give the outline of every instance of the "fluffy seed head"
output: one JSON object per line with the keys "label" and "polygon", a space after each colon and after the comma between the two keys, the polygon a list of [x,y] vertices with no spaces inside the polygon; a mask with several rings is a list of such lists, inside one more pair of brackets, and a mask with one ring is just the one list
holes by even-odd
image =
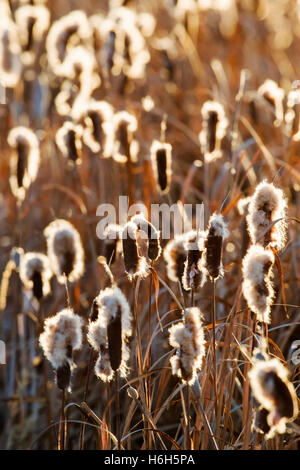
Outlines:
{"label": "fluffy seed head", "polygon": [[97,153],[101,151],[101,153],[105,158],[111,156],[109,150],[109,139],[110,125],[113,115],[113,109],[111,105],[105,101],[90,100],[86,105],[81,117],[84,122],[85,126],[83,133],[83,140],[93,153]]}
{"label": "fluffy seed head", "polygon": [[133,162],[136,162],[139,148],[138,143],[134,138],[134,134],[137,129],[137,121],[135,116],[125,111],[119,111],[113,115],[111,122],[110,144],[108,142],[108,148],[107,152],[111,154],[115,161],[122,163],[126,163],[129,156]]}
{"label": "fluffy seed head", "polygon": [[227,225],[224,220],[221,214],[214,213],[209,220],[207,233],[207,237],[205,241],[205,255],[203,261],[203,266],[213,280],[223,275],[222,254],[222,250],[223,242],[228,236],[228,232]]}
{"label": "fluffy seed head", "polygon": [[95,373],[102,381],[111,381],[115,372],[119,369],[122,377],[126,377],[128,373],[128,364],[129,355],[128,340],[132,333],[132,315],[127,301],[121,290],[117,287],[103,289],[95,300],[98,306],[98,318],[94,321],[89,323],[88,336],[88,341],[95,350],[99,352],[99,357],[95,366]]}
{"label": "fluffy seed head", "polygon": [[78,232],[71,223],[63,219],[57,219],[49,224],[44,230],[44,234],[47,240],[48,255],[52,269],[61,285],[65,282],[64,274],[65,274],[69,282],[75,282],[84,274],[84,253],[80,236]]}
{"label": "fluffy seed head", "polygon": [[206,236],[205,232],[198,232],[193,230],[189,233],[185,242],[185,247],[187,254],[187,256],[184,267],[184,271],[182,279],[183,284],[183,288],[186,290],[197,289],[201,284],[203,285],[205,281],[205,272],[202,273],[201,264],[202,257],[204,250],[204,243]]}
{"label": "fluffy seed head", "polygon": [[130,221],[124,226],[122,233],[122,242],[125,270],[127,273],[130,280],[131,280],[135,277],[139,277],[144,278],[148,275],[149,269],[147,261],[145,257],[139,255],[138,249],[137,234],[138,228],[136,224]]}
{"label": "fluffy seed head", "polygon": [[38,300],[45,296],[49,294],[50,290],[50,280],[53,274],[50,268],[49,260],[47,256],[43,254],[34,252],[28,252],[21,257],[20,268],[20,276],[21,280],[26,288],[32,290],[34,297]]}
{"label": "fluffy seed head", "polygon": [[228,125],[228,121],[226,117],[224,109],[221,103],[214,101],[206,101],[202,107],[201,111],[202,117],[202,129],[199,136],[202,152],[206,161],[211,162],[222,157],[221,142],[226,133]]}
{"label": "fluffy seed head", "polygon": [[139,230],[143,232],[147,236],[148,240],[148,257],[152,262],[158,259],[161,253],[160,238],[160,234],[158,230],[154,226],[151,222],[147,221],[143,214],[137,214],[131,218],[131,222],[135,223]]}
{"label": "fluffy seed head", "polygon": [[272,438],[277,433],[281,434],[286,432],[286,424],[296,419],[299,413],[298,400],[293,384],[289,380],[289,370],[280,362],[278,358],[271,358],[264,352],[257,348],[254,352],[253,366],[249,373],[250,383],[253,395],[262,407],[267,413],[266,420],[267,424],[270,428],[266,436],[267,439]]}
{"label": "fluffy seed head", "polygon": [[183,322],[172,326],[169,330],[169,342],[172,347],[176,348],[176,353],[171,359],[172,373],[182,379],[182,381],[192,385],[196,378],[197,371],[201,369],[202,362],[205,352],[204,334],[201,321],[201,313],[199,308],[194,307],[192,308],[185,309],[183,317]]}
{"label": "fluffy seed head", "polygon": [[272,107],[274,107],[275,117],[274,124],[276,127],[280,126],[283,121],[284,116],[283,109],[283,102],[285,95],[285,93],[283,89],[279,87],[275,81],[268,79],[258,88],[258,94],[271,104]]}
{"label": "fluffy seed head", "polygon": [[50,24],[50,14],[48,8],[43,5],[22,5],[15,11],[15,19],[18,30],[21,45],[24,51],[22,55],[23,62],[27,64],[31,64],[35,58],[34,49],[35,43],[41,41],[48,29]]}
{"label": "fluffy seed head", "polygon": [[274,263],[274,255],[272,251],[265,249],[259,245],[252,245],[249,249],[243,260],[243,294],[247,302],[249,308],[257,315],[257,319],[261,322],[269,324],[271,320],[270,315],[272,305],[274,297],[274,291],[272,283],[272,267]]}
{"label": "fluffy seed head", "polygon": [[25,198],[26,192],[32,182],[36,179],[40,163],[40,155],[39,142],[34,132],[29,128],[21,126],[17,126],[10,131],[7,139],[10,146],[16,150],[11,156],[10,161],[10,183],[13,194],[19,199],[22,200]]}
{"label": "fluffy seed head", "polygon": [[0,25],[0,83],[3,87],[14,88],[20,79],[21,69],[22,68],[20,59],[21,51],[17,28],[14,22],[7,15],[2,15]]}
{"label": "fluffy seed head", "polygon": [[60,383],[67,378],[65,377],[70,377],[68,370],[72,370],[75,366],[72,357],[73,351],[80,349],[82,344],[82,319],[69,308],[60,311],[55,316],[49,317],[45,320],[44,329],[43,333],[40,335],[39,340],[40,345],[46,357],[51,363],[53,367],[58,373],[58,385],[62,388],[67,388],[70,383]]}
{"label": "fluffy seed head", "polygon": [[[47,55],[49,64],[55,74],[64,76],[65,72],[64,62],[68,54],[70,48],[74,47],[74,40],[77,40],[77,44],[80,42],[87,42],[91,37],[91,29],[85,12],[81,10],[75,10],[53,22],[53,23],[49,31],[46,42]],[[70,46],[71,40],[72,37],[72,43]]]}
{"label": "fluffy seed head", "polygon": [[161,194],[165,194],[169,192],[171,181],[172,175],[172,171],[171,167],[172,163],[172,148],[171,144],[167,143],[163,143],[157,140],[154,140],[151,146],[150,153],[152,166],[158,190]]}
{"label": "fluffy seed head", "polygon": [[[254,245],[258,243],[265,247],[272,246],[278,251],[284,248],[286,241],[287,224],[285,219],[287,215],[287,202],[282,190],[276,187],[271,183],[264,181],[257,186],[249,204],[249,210],[247,218],[248,229],[251,240]],[[267,227],[273,222],[279,219],[284,219],[277,222],[266,232]]]}
{"label": "fluffy seed head", "polygon": [[170,280],[174,282],[182,282],[182,277],[184,272],[184,268],[187,255],[187,252],[185,248],[186,236],[185,234],[181,235],[176,235],[174,239],[169,241],[165,247],[163,253],[163,255],[167,265],[167,275]]}
{"label": "fluffy seed head", "polygon": [[122,227],[117,224],[109,224],[104,231],[105,238],[104,243],[104,255],[108,264],[112,264],[116,261],[116,256],[120,251],[120,240],[122,231]]}
{"label": "fluffy seed head", "polygon": [[56,134],[56,143],[58,147],[64,156],[73,162],[80,163],[81,161],[81,156],[82,144],[81,140],[82,132],[82,128],[80,125],[76,125],[70,121],[65,121],[59,129]]}

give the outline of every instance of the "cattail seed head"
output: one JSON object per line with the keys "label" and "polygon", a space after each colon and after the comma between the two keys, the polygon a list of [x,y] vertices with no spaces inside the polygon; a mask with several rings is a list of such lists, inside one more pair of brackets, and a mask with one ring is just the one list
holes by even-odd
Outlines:
{"label": "cattail seed head", "polygon": [[86,105],[81,117],[85,124],[85,127],[83,133],[83,138],[84,142],[90,149],[93,153],[97,153],[101,151],[101,153],[105,158],[111,156],[109,150],[109,139],[110,125],[113,115],[113,109],[111,105],[105,101],[90,100]]}
{"label": "cattail seed head", "polygon": [[256,314],[258,321],[269,324],[271,320],[270,315],[272,305],[274,297],[274,291],[272,283],[272,269],[274,262],[274,255],[272,251],[265,249],[259,245],[252,245],[249,249],[243,260],[243,294],[247,302],[249,308]]}
{"label": "cattail seed head", "polygon": [[71,37],[77,39],[77,43],[81,41],[86,43],[90,40],[92,32],[85,12],[81,10],[75,10],[53,22],[47,36],[46,45],[47,56],[49,64],[55,74],[59,76],[65,74],[64,63],[69,51],[69,46],[74,48],[74,41],[72,41],[72,46],[69,45]]}
{"label": "cattail seed head", "polygon": [[205,282],[205,272],[202,273],[201,267],[201,263],[202,257],[204,250],[204,243],[206,236],[205,232],[198,232],[193,230],[187,234],[187,238],[185,242],[185,249],[187,253],[187,257],[184,266],[184,271],[182,279],[183,284],[183,288],[187,291],[192,289],[196,289]]}
{"label": "cattail seed head", "polygon": [[176,354],[171,359],[172,373],[182,379],[182,381],[191,385],[195,382],[197,371],[201,369],[202,363],[205,353],[204,334],[201,321],[201,313],[199,308],[194,307],[192,308],[185,309],[183,317],[183,322],[172,326],[169,330],[169,342],[172,347],[176,348]]}
{"label": "cattail seed head", "polygon": [[205,241],[205,252],[203,262],[203,267],[208,273],[211,279],[215,279],[214,280],[223,275],[222,254],[223,241],[228,237],[228,231],[227,226],[221,214],[214,213],[209,220],[207,233],[207,237]]}
{"label": "cattail seed head", "polygon": [[10,19],[8,15],[4,15],[1,17],[0,28],[0,82],[3,87],[14,88],[19,81],[22,67],[20,59],[21,51],[17,28],[14,22]]}
{"label": "cattail seed head", "polygon": [[75,163],[81,163],[81,156],[82,144],[81,140],[82,132],[82,128],[80,125],[76,125],[70,121],[65,121],[62,126],[56,133],[56,143],[58,147],[62,153],[64,157]]}
{"label": "cattail seed head", "polygon": [[15,153],[11,156],[10,163],[10,183],[13,194],[19,199],[21,200],[25,199],[26,191],[34,180],[36,179],[40,163],[40,155],[39,142],[34,132],[29,128],[21,126],[17,126],[10,131],[7,139],[10,146],[15,149]]}
{"label": "cattail seed head", "polygon": [[254,397],[267,412],[267,424],[270,428],[266,436],[267,439],[272,438],[277,433],[281,434],[286,432],[286,424],[296,419],[299,413],[298,400],[293,384],[289,380],[289,370],[280,362],[278,358],[270,358],[266,353],[257,348],[254,352],[253,366],[249,372],[250,384]]}
{"label": "cattail seed head", "polygon": [[21,280],[26,288],[32,290],[33,296],[38,300],[44,297],[50,293],[50,280],[53,274],[50,268],[49,258],[44,254],[32,252],[28,252],[21,257],[20,268],[20,276]]}
{"label": "cattail seed head", "polygon": [[124,226],[122,233],[122,242],[125,270],[127,273],[130,280],[131,280],[135,277],[139,277],[144,278],[148,275],[149,269],[147,261],[145,257],[139,255],[138,249],[137,236],[138,226],[134,223],[130,221]]}
{"label": "cattail seed head", "polygon": [[151,146],[150,153],[152,166],[158,190],[161,194],[165,194],[169,192],[172,176],[172,171],[171,167],[172,163],[172,148],[171,144],[167,143],[163,143],[157,140],[154,140]]}
{"label": "cattail seed head", "polygon": [[23,62],[27,64],[27,65],[32,63],[35,57],[34,50],[35,43],[42,40],[50,25],[50,13],[47,7],[43,5],[21,5],[15,12],[15,19],[19,34],[21,45],[24,51],[22,55]]}
{"label": "cattail seed head", "polygon": [[185,234],[181,235],[176,235],[174,239],[169,241],[165,247],[163,252],[163,256],[166,262],[167,266],[167,275],[170,280],[174,282],[178,282],[182,283],[182,277],[184,272],[184,268],[187,255],[187,252],[185,246],[186,239],[186,235]]}
{"label": "cattail seed head", "polygon": [[275,115],[274,126],[279,127],[283,121],[284,116],[283,107],[283,102],[285,95],[285,93],[283,89],[279,87],[275,81],[268,79],[258,88],[258,95],[265,99],[274,109]]}
{"label": "cattail seed head", "polygon": [[84,274],[84,253],[80,236],[78,232],[71,223],[63,219],[57,219],[49,224],[44,230],[44,234],[47,240],[48,257],[49,257],[51,267],[57,278],[59,283],[64,284],[65,280],[64,273],[69,282],[75,282]]}
{"label": "cattail seed head", "polygon": [[[284,248],[286,241],[287,224],[285,219],[287,215],[287,202],[282,190],[276,187],[271,183],[264,181],[258,185],[249,203],[249,210],[247,218],[248,229],[251,240],[254,245],[258,243],[265,247],[271,246],[272,247],[279,251]],[[266,230],[270,224],[278,219],[283,219],[276,222],[266,233]]]}
{"label": "cattail seed head", "polygon": [[122,231],[122,227],[117,224],[109,224],[104,231],[105,238],[104,243],[104,255],[108,264],[112,265],[116,261],[116,257],[120,250],[120,240]]}
{"label": "cattail seed head", "polygon": [[208,163],[222,157],[221,142],[226,133],[228,125],[228,121],[225,114],[224,108],[221,103],[214,101],[206,101],[202,107],[201,112],[203,121],[202,125],[202,129],[199,135],[202,153],[204,154],[204,158]]}
{"label": "cattail seed head", "polygon": [[148,239],[148,254],[147,252],[148,258],[152,261],[156,261],[159,257],[161,253],[160,238],[160,234],[158,230],[154,226],[151,222],[147,221],[143,214],[137,214],[131,218],[131,222],[133,222],[138,228],[138,229],[146,234]]}
{"label": "cattail seed head", "polygon": [[72,309],[69,308],[59,311],[55,316],[49,317],[45,320],[43,333],[40,335],[39,342],[47,359],[49,360],[53,367],[57,372],[57,383],[60,388],[67,388],[69,385],[71,373],[75,366],[72,355],[74,351],[80,349],[82,344],[82,319],[74,313]]}
{"label": "cattail seed head", "polygon": [[119,111],[113,115],[111,122],[110,144],[108,142],[108,153],[110,152],[114,160],[120,163],[126,163],[129,157],[134,162],[136,162],[139,148],[138,143],[134,138],[134,134],[137,129],[137,120],[135,116],[125,111]]}
{"label": "cattail seed head", "polygon": [[127,364],[129,357],[128,339],[132,333],[132,315],[127,301],[121,290],[117,287],[107,288],[100,292],[99,296],[95,299],[99,308],[97,320],[89,323],[88,340],[92,347],[99,352],[99,357],[95,367],[96,375],[104,381],[111,381],[115,372],[119,369],[122,377],[126,377],[128,370]]}

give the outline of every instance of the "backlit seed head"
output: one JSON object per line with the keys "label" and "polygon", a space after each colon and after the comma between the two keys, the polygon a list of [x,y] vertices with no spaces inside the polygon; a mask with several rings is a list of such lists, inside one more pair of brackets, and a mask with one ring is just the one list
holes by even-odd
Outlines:
{"label": "backlit seed head", "polygon": [[197,371],[201,370],[202,365],[202,361],[205,355],[205,349],[204,334],[201,321],[201,313],[199,308],[193,307],[184,310],[183,321],[178,324],[172,326],[169,330],[169,342],[172,347],[176,348],[176,353],[171,359],[172,373],[182,379],[182,381],[191,385],[195,382]]}
{"label": "backlit seed head", "polygon": [[28,252],[21,257],[20,268],[20,276],[21,280],[26,288],[32,290],[33,296],[38,300],[44,297],[50,293],[50,280],[53,274],[50,268],[49,260],[47,256],[43,254],[34,252]]}
{"label": "backlit seed head", "polygon": [[146,278],[149,273],[149,267],[147,261],[145,257],[139,255],[137,237],[138,228],[136,224],[130,221],[124,226],[122,233],[122,242],[125,270],[127,273],[130,280],[136,277]]}
{"label": "backlit seed head", "polygon": [[227,238],[229,233],[226,224],[222,215],[220,214],[214,213],[209,220],[207,233],[207,237],[205,241],[205,253],[203,258],[203,262],[202,266],[208,273],[211,279],[216,279],[223,275],[222,253],[223,241]]}
{"label": "backlit seed head", "polygon": [[185,247],[187,254],[187,256],[184,267],[184,271],[182,279],[183,284],[183,288],[186,290],[196,289],[205,283],[205,271],[203,271],[201,266],[202,256],[205,249],[204,244],[206,237],[206,232],[198,232],[193,230],[187,234],[185,243]]}
{"label": "backlit seed head", "polygon": [[170,280],[174,282],[182,282],[182,277],[184,272],[184,268],[187,255],[187,252],[185,248],[186,237],[184,233],[183,235],[176,235],[174,239],[169,241],[165,247],[163,253],[163,255],[167,265],[167,275]]}
{"label": "backlit seed head", "polygon": [[44,230],[44,234],[47,240],[48,255],[52,269],[60,283],[64,285],[65,279],[64,274],[69,282],[75,282],[84,274],[84,253],[80,236],[78,232],[71,223],[63,219],[57,219],[49,224]]}
{"label": "backlit seed head", "polygon": [[117,255],[121,252],[120,242],[122,230],[121,226],[117,224],[109,224],[104,231],[105,238],[104,243],[104,255],[108,264],[114,264]]}
{"label": "backlit seed head", "polygon": [[15,19],[18,30],[21,45],[23,50],[22,59],[27,65],[32,63],[34,59],[36,51],[37,51],[36,44],[42,40],[48,29],[50,24],[50,13],[47,7],[43,5],[21,5],[15,12]]}
{"label": "backlit seed head", "polygon": [[131,222],[133,222],[138,228],[142,232],[147,236],[148,242],[148,251],[147,253],[149,260],[154,261],[158,259],[161,253],[160,239],[160,235],[159,231],[155,228],[153,224],[146,219],[143,214],[137,214],[131,218]]}
{"label": "backlit seed head", "polygon": [[13,194],[19,199],[21,200],[25,199],[26,191],[34,180],[36,179],[40,163],[40,153],[39,142],[34,132],[29,128],[22,126],[15,127],[9,132],[7,140],[9,145],[15,150],[10,159],[10,183]]}
{"label": "backlit seed head", "polygon": [[112,380],[116,371],[119,370],[122,377],[126,377],[128,373],[128,361],[130,352],[128,346],[128,340],[132,333],[132,315],[127,301],[121,290],[117,287],[103,289],[95,300],[98,306],[98,318],[94,321],[89,323],[88,336],[88,341],[95,350],[99,352],[99,357],[95,366],[95,373],[101,380],[106,381]]}
{"label": "backlit seed head", "polygon": [[270,316],[271,309],[274,299],[274,291],[272,283],[272,269],[274,262],[274,255],[272,251],[265,249],[259,245],[252,245],[249,249],[243,260],[243,294],[251,311],[256,314],[258,321],[268,324],[272,321]]}
{"label": "backlit seed head", "polygon": [[204,158],[208,163],[222,157],[221,142],[225,135],[228,125],[228,120],[226,117],[224,109],[221,103],[214,101],[206,101],[202,107],[201,111],[202,119],[202,129],[199,135],[201,150],[204,156]]}
{"label": "backlit seed head", "polygon": [[19,81],[22,67],[20,59],[21,51],[17,27],[8,15],[2,15],[0,25],[0,83],[3,87],[14,88]]}
{"label": "backlit seed head", "polygon": [[163,143],[157,140],[154,140],[151,146],[150,153],[152,166],[158,191],[162,194],[165,194],[169,192],[172,176],[172,171],[171,167],[172,163],[172,148],[171,144],[167,143]]}
{"label": "backlit seed head", "polygon": [[84,43],[89,41],[91,38],[91,29],[85,12],[81,10],[75,10],[53,22],[53,23],[49,31],[46,42],[46,50],[49,64],[55,74],[60,76],[65,74],[65,64],[64,62],[68,54],[70,49],[80,42]]}
{"label": "backlit seed head", "polygon": [[283,111],[283,102],[285,95],[285,93],[283,89],[279,87],[277,83],[273,80],[267,79],[259,88],[257,92],[262,97],[271,104],[274,109],[275,116],[274,125],[277,127],[281,125],[283,121],[284,116]]}
{"label": "backlit seed head", "polygon": [[[260,244],[265,247],[273,247],[278,251],[284,248],[286,241],[287,223],[285,219],[287,216],[287,202],[283,192],[281,189],[277,188],[271,183],[264,181],[259,184],[250,200],[247,218],[248,229],[251,240],[253,244]],[[284,219],[277,222],[268,230],[266,230],[270,224],[279,219]]]}
{"label": "backlit seed head", "polygon": [[69,386],[68,379],[70,382],[71,372],[75,367],[73,360],[73,351],[80,349],[82,344],[82,319],[74,313],[72,309],[68,308],[58,312],[55,316],[49,317],[45,320],[43,333],[39,336],[39,342],[44,354],[57,372],[57,383],[60,388],[66,388]]}
{"label": "backlit seed head", "polygon": [[115,161],[122,163],[126,163],[129,157],[130,157],[133,162],[137,161],[138,152],[139,148],[138,143],[134,138],[134,134],[137,129],[137,121],[135,116],[125,111],[119,111],[113,115],[111,123],[110,142],[108,142],[108,148],[107,152],[111,154]]}
{"label": "backlit seed head", "polygon": [[82,143],[81,139],[82,135],[82,127],[79,125],[77,125],[70,121],[65,121],[62,126],[56,133],[56,143],[58,147],[62,153],[64,157],[75,163],[79,164],[81,161],[81,157]]}
{"label": "backlit seed head", "polygon": [[266,438],[268,439],[274,437],[276,433],[282,434],[286,432],[286,424],[295,420],[299,414],[298,399],[293,385],[289,380],[289,370],[280,362],[278,358],[270,358],[266,352],[256,348],[254,352],[253,366],[249,373],[250,383],[252,392],[255,398],[259,403],[265,412],[267,426],[264,426],[265,431],[267,431]]}
{"label": "backlit seed head", "polygon": [[101,151],[101,155],[104,157],[110,157],[109,144],[109,134],[111,127],[111,122],[113,115],[113,109],[111,105],[105,101],[88,100],[81,116],[81,119],[84,123],[83,138],[84,142],[90,149],[93,153],[97,153]]}

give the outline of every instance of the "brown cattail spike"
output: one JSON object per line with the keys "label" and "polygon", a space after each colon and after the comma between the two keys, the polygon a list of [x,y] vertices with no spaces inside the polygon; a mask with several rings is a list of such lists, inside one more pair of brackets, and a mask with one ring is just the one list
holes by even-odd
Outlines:
{"label": "brown cattail spike", "polygon": [[228,237],[228,232],[227,227],[221,214],[214,213],[210,218],[208,228],[208,232],[207,237],[205,243],[205,256],[204,265],[211,279],[216,279],[223,274],[222,261],[222,252],[223,240]]}

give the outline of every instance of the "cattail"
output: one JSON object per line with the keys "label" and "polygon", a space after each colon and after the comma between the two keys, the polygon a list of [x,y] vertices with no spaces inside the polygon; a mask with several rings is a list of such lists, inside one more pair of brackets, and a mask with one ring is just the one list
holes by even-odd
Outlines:
{"label": "cattail", "polygon": [[133,138],[134,134],[137,129],[137,121],[135,116],[125,111],[119,111],[113,115],[112,122],[111,144],[111,152],[113,157],[115,161],[122,163],[126,163],[129,157],[133,162],[137,161],[138,148],[139,150],[138,142]]}
{"label": "cattail", "polygon": [[149,259],[152,261],[156,261],[159,257],[161,253],[160,238],[160,234],[158,230],[154,226],[151,222],[147,221],[143,214],[138,214],[131,218],[131,222],[135,223],[140,231],[144,232],[147,236],[148,240],[148,250],[147,254]]}
{"label": "cattail", "polygon": [[56,143],[58,147],[62,153],[64,157],[75,163],[81,163],[81,156],[82,144],[81,140],[82,132],[82,128],[80,125],[76,125],[70,121],[65,121],[62,126],[56,133]]}
{"label": "cattail", "polygon": [[121,225],[115,224],[110,224],[105,228],[104,233],[105,237],[106,237],[104,241],[104,255],[106,259],[108,264],[112,264],[116,261],[116,256],[119,251],[120,250],[119,245],[122,229]]}
{"label": "cattail", "polygon": [[25,63],[28,64],[32,63],[34,58],[34,50],[35,42],[40,42],[43,38],[49,27],[50,23],[50,13],[47,7],[43,5],[22,5],[15,12],[15,18],[20,38],[20,42],[24,52],[22,58]]}
{"label": "cattail", "polygon": [[153,171],[154,173],[158,191],[162,194],[165,194],[169,192],[171,181],[172,175],[172,171],[171,167],[172,163],[172,148],[171,144],[161,142],[157,140],[154,140],[151,146],[150,152]]}
{"label": "cattail", "polygon": [[204,250],[204,243],[206,236],[205,232],[198,232],[193,230],[187,234],[185,245],[185,249],[187,253],[187,257],[184,266],[184,272],[182,278],[183,288],[187,291],[192,289],[196,289],[205,282],[205,274],[201,269],[201,261]]}
{"label": "cattail", "polygon": [[252,429],[258,433],[266,435],[270,431],[270,427],[267,421],[268,415],[269,414],[268,410],[267,410],[261,406],[255,406],[254,411],[254,413],[252,423]]}
{"label": "cattail", "polygon": [[221,103],[214,101],[206,101],[202,107],[201,113],[203,121],[202,125],[202,129],[199,135],[202,153],[203,153],[205,161],[210,162],[222,157],[221,144],[222,139],[226,134],[226,130],[228,126],[228,121],[226,117],[224,109]]}
{"label": "cattail", "polygon": [[49,260],[47,256],[43,254],[34,252],[28,252],[21,257],[20,268],[20,278],[26,288],[32,290],[33,295],[39,302],[41,298],[47,296],[50,292],[50,280],[53,274],[50,268]]}
{"label": "cattail", "polygon": [[82,118],[86,127],[84,128],[83,137],[84,142],[90,149],[93,153],[97,153],[101,151],[101,155],[104,157],[110,157],[108,145],[109,145],[109,135],[110,127],[109,123],[111,122],[113,115],[113,109],[111,105],[105,101],[90,100],[87,104],[82,114]]}
{"label": "cattail", "polygon": [[272,269],[274,262],[274,255],[272,251],[264,248],[259,245],[251,245],[243,261],[243,294],[247,302],[248,306],[257,316],[258,321],[268,324],[271,322],[270,314],[274,296],[274,291],[271,278],[272,278]]}
{"label": "cattail", "polygon": [[164,258],[167,264],[167,275],[170,280],[174,282],[180,282],[182,285],[182,277],[184,273],[185,261],[186,261],[187,253],[185,246],[186,240],[186,235],[184,234],[182,235],[176,235],[174,239],[169,241],[165,247],[163,253]]}
{"label": "cattail", "polygon": [[245,255],[247,251],[249,245],[250,239],[247,224],[247,217],[249,209],[249,205],[251,200],[251,197],[246,197],[241,199],[240,199],[237,204],[237,208],[239,213],[242,217],[241,228],[242,241],[241,246],[241,257],[243,258]]}
{"label": "cattail", "polygon": [[12,155],[10,161],[10,183],[13,194],[20,200],[25,199],[26,191],[34,180],[36,179],[40,162],[40,155],[39,142],[35,134],[31,129],[21,126],[17,126],[10,131],[7,139],[10,146],[16,150]]}
{"label": "cattail", "polygon": [[[296,106],[300,101],[300,89],[293,89],[288,93],[287,98],[287,109],[284,117],[285,123],[285,128],[286,134],[289,138],[296,130],[296,132],[293,136],[293,141],[298,141],[300,136],[299,130],[296,126]],[[299,120],[299,115],[298,118]]]}
{"label": "cattail", "polygon": [[282,124],[284,116],[283,109],[283,102],[285,94],[284,90],[278,86],[276,82],[272,80],[268,79],[258,88],[258,94],[262,97],[271,105],[274,110],[275,114],[274,126],[278,127]]}
{"label": "cattail", "polygon": [[145,74],[145,67],[150,59],[150,55],[146,45],[145,39],[138,27],[139,25],[138,17],[135,12],[126,8],[112,8],[107,18],[101,21],[101,27],[97,26],[103,44],[102,51],[102,59],[101,64],[107,76],[111,74],[115,76],[122,74],[131,79],[136,79],[143,78]]}
{"label": "cattail", "polygon": [[223,275],[222,254],[223,241],[228,237],[228,231],[227,226],[221,214],[214,213],[209,220],[207,233],[207,237],[205,241],[205,253],[203,263],[203,267],[208,273],[211,279],[215,280],[219,277]]}
{"label": "cattail", "polygon": [[75,282],[84,274],[84,252],[80,236],[78,232],[69,221],[58,219],[49,224],[44,230],[44,234],[47,240],[48,257],[53,271],[57,277],[59,283],[63,284],[65,280],[64,274],[66,276],[69,282]]}
{"label": "cattail", "polygon": [[44,325],[44,330],[39,339],[40,345],[46,357],[51,363],[56,372],[58,388],[63,389],[68,388],[70,384],[71,372],[76,366],[73,361],[73,351],[80,349],[82,344],[82,319],[69,308],[67,308],[62,310],[55,315],[46,319]]}
{"label": "cattail", "polygon": [[116,371],[120,371],[121,377],[126,377],[128,373],[128,364],[129,355],[128,340],[132,333],[131,327],[132,321],[132,315],[127,301],[123,293],[119,288],[115,287],[103,289],[96,299],[98,307],[98,318],[93,322],[89,322],[88,340],[92,347],[99,352],[99,356],[95,366],[95,374],[102,380],[106,382],[112,380]]}
{"label": "cattail", "polygon": [[205,355],[205,349],[204,334],[201,321],[201,313],[199,308],[193,307],[184,310],[183,321],[173,326],[169,329],[169,342],[172,347],[176,348],[176,354],[170,359],[173,375],[177,375],[184,382],[191,385],[195,382],[197,371],[201,369],[203,359]]}
{"label": "cattail", "polygon": [[[248,229],[251,240],[254,245],[258,243],[265,247],[269,246],[279,250],[283,249],[286,243],[287,224],[285,219],[287,215],[287,202],[281,189],[277,188],[271,183],[264,181],[258,185],[249,203],[249,212],[247,218]],[[275,223],[270,229],[266,231],[270,224],[278,219],[282,219]]]}
{"label": "cattail", "polygon": [[3,87],[14,88],[20,79],[21,69],[22,68],[20,59],[21,49],[16,25],[8,16],[4,15],[1,17],[0,28],[0,83]]}
{"label": "cattail", "polygon": [[289,380],[289,370],[275,357],[271,359],[266,352],[256,348],[254,352],[253,366],[249,372],[249,376],[252,392],[255,398],[260,404],[264,410],[268,412],[266,420],[267,424],[270,428],[266,436],[267,439],[272,438],[277,433],[282,434],[286,432],[286,423],[294,421],[297,417],[299,412],[297,395],[294,386]]}
{"label": "cattail", "polygon": [[[60,18],[52,24],[47,37],[46,44],[47,55],[49,64],[55,74],[64,76],[65,72],[64,67],[64,63],[69,51],[69,43],[71,43],[71,37],[77,40],[77,45],[79,41],[88,42],[91,38],[91,29],[85,12],[81,10],[75,10]],[[70,47],[74,47],[74,42],[73,39]]]}
{"label": "cattail", "polygon": [[122,233],[122,242],[125,270],[130,280],[136,277],[144,278],[148,275],[149,271],[149,267],[147,261],[145,257],[139,255],[137,238],[137,234],[138,228],[136,224],[130,221],[124,226]]}

